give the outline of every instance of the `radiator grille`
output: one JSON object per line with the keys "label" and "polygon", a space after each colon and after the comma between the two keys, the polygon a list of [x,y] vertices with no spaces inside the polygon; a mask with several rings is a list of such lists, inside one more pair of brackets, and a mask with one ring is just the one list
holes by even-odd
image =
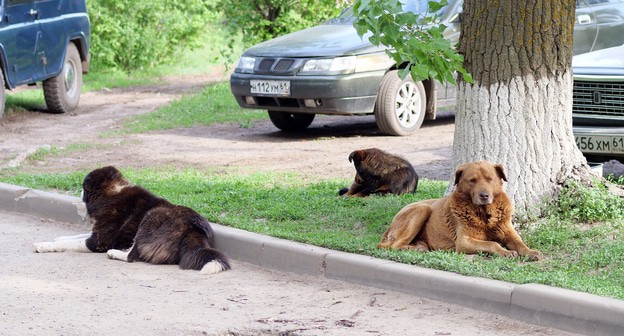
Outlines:
{"label": "radiator grille", "polygon": [[292,59],[280,59],[277,63],[274,68],[274,71],[279,72],[289,71],[294,62]]}
{"label": "radiator grille", "polygon": [[262,59],[259,66],[258,67],[259,70],[263,71],[267,71],[271,70],[271,68],[275,60],[276,59],[270,58],[266,58]]}
{"label": "radiator grille", "polygon": [[303,61],[292,58],[262,58],[256,70],[257,73],[264,74],[271,74],[288,75],[293,74],[302,63]]}
{"label": "radiator grille", "polygon": [[624,83],[602,82],[591,82],[575,81],[573,89],[573,112],[577,114],[600,115],[607,115],[611,116],[624,117]]}

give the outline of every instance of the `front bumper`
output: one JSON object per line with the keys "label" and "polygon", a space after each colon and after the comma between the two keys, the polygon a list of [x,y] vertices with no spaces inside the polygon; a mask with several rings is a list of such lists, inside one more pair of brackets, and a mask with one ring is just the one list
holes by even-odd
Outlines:
{"label": "front bumper", "polygon": [[[233,73],[230,78],[230,84],[231,90],[239,105],[244,108],[263,109],[288,112],[303,113],[349,115],[356,114],[369,114],[373,113],[378,90],[385,71],[371,72],[331,76],[270,76],[253,74]],[[290,81],[290,96],[285,96],[262,94],[252,94],[250,90],[250,80]]]}
{"label": "front bumper", "polygon": [[624,127],[609,127],[587,126],[573,126],[573,132],[577,146],[584,154],[609,157],[624,157]]}

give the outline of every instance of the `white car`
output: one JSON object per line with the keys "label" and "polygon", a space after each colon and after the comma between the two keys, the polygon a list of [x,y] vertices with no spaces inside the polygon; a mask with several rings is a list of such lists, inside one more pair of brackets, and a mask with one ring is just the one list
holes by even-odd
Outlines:
{"label": "white car", "polygon": [[589,158],[604,159],[612,157],[624,157],[624,45],[608,48],[574,56],[573,61],[574,82],[573,97],[573,121],[576,143],[580,150]]}

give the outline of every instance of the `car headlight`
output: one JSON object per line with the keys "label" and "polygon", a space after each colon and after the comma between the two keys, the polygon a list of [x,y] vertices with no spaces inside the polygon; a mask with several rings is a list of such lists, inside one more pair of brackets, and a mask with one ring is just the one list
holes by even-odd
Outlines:
{"label": "car headlight", "polygon": [[346,74],[373,71],[388,69],[394,62],[383,52],[381,53],[377,53],[364,55],[340,57],[325,59],[313,59],[307,61],[302,69],[298,74],[301,75],[325,75]]}
{"label": "car headlight", "polygon": [[380,52],[376,53],[363,55],[358,56],[356,66],[355,72],[358,73],[363,72],[385,70],[389,69],[395,62],[384,52]]}
{"label": "car headlight", "polygon": [[239,59],[239,60],[238,64],[236,68],[237,71],[243,73],[252,73],[255,65],[255,61],[256,61],[255,57],[248,57],[244,56]]}
{"label": "car headlight", "polygon": [[313,59],[306,61],[302,69],[298,74],[301,75],[320,75],[343,74],[353,73],[355,70],[357,56],[348,56],[346,57],[341,57],[325,59]]}

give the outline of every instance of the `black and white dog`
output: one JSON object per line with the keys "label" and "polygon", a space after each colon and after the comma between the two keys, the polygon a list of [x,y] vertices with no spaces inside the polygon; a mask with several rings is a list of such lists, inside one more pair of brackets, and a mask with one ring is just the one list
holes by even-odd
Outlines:
{"label": "black and white dog", "polygon": [[34,250],[38,253],[71,251],[82,252],[106,252],[110,258],[129,262],[138,260],[156,264],[178,264],[180,268],[198,270],[203,274],[211,274],[230,269],[228,258],[221,252],[214,248],[214,234],[209,222],[194,210],[184,206],[175,205],[164,199],[157,197],[142,187],[134,185],[127,181],[115,167],[109,166],[91,171],[84,179],[82,197],[93,225],[91,233],[73,236],[58,237],[52,242],[34,243]]}

